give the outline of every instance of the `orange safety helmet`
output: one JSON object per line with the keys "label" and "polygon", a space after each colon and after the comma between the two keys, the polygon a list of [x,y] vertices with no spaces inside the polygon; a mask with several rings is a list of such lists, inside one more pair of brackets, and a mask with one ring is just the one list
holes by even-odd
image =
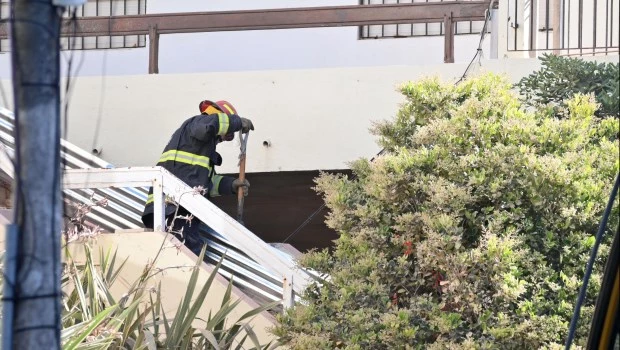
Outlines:
{"label": "orange safety helmet", "polygon": [[224,100],[216,101],[218,102],[214,102],[207,100],[203,100],[205,101],[200,102],[199,107],[200,113],[206,113],[208,107],[212,107],[220,111],[229,115],[237,114],[237,112],[233,105],[229,102]]}

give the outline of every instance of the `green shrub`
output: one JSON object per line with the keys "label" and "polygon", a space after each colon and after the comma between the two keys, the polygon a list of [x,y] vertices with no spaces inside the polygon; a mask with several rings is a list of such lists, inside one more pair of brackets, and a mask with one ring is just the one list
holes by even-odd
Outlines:
{"label": "green shrub", "polygon": [[531,106],[549,105],[556,106],[563,106],[563,102],[578,93],[585,94],[593,93],[601,106],[596,115],[603,116],[618,116],[620,112],[620,72],[618,63],[599,63],[591,61],[585,61],[579,58],[569,58],[546,54],[541,59],[543,65],[541,69],[520,80],[517,86],[524,99],[525,104]]}
{"label": "green shrub", "polygon": [[[344,176],[324,174],[317,179],[317,187],[331,211],[326,223],[341,234],[332,251],[317,251],[306,254],[300,263],[330,277],[310,286],[303,296],[303,302],[280,318],[274,333],[293,349],[520,349],[557,348],[564,340],[590,249],[618,167],[618,119],[595,117],[596,104],[591,96],[578,95],[565,102],[569,112],[560,119],[547,108],[526,112],[504,78],[488,75],[453,86],[431,79],[406,84],[400,89],[407,100],[393,121],[378,124],[373,130],[388,153],[372,163],[363,159],[352,164],[355,181]],[[609,243],[604,241],[580,321],[577,344],[583,345]],[[614,208],[610,231],[618,225],[618,204]]]}

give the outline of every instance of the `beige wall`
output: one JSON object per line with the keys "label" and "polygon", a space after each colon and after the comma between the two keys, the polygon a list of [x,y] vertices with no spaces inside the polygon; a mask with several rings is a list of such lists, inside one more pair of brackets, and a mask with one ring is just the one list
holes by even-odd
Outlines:
{"label": "beige wall", "polygon": [[[102,157],[116,166],[139,166],[154,165],[173,131],[187,118],[196,114],[198,102],[204,98],[229,100],[236,106],[240,114],[253,120],[257,130],[249,135],[247,172],[264,172],[347,168],[349,162],[360,157],[370,157],[380,150],[368,130],[373,122],[392,117],[403,99],[395,90],[403,82],[436,75],[447,81],[456,81],[465,69],[466,64],[442,64],[426,66],[401,66],[275,71],[94,77],[81,77],[74,80],[75,86],[70,102],[68,140],[89,151],[94,147],[102,150]],[[475,63],[471,74],[489,71],[506,74],[514,82],[538,68],[540,62],[535,59],[482,60],[482,67]],[[217,147],[225,159],[219,173],[237,172],[238,142],[232,141]],[[618,55],[596,59],[618,62]],[[270,147],[263,146],[264,141],[270,142]]]}

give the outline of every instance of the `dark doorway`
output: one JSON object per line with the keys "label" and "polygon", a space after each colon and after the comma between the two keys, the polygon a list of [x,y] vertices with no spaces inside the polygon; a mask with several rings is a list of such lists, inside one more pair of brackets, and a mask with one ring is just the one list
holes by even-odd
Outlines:
{"label": "dark doorway", "polygon": [[[323,204],[322,198],[312,189],[315,185],[313,180],[319,175],[319,171],[301,171],[291,172],[249,173],[247,177],[251,184],[250,191],[244,202],[244,223],[247,228],[267,243],[281,243],[303,223]],[[328,228],[324,223],[325,217],[328,212],[327,208],[323,208],[311,221],[286,242],[303,252],[313,248],[323,248],[332,246],[334,240],[338,237],[336,232]],[[211,199],[215,204],[231,216],[236,218],[237,202],[236,196],[224,196]],[[349,169],[340,171],[328,171],[332,173],[350,173]],[[229,176],[237,176],[237,174],[229,174]]]}

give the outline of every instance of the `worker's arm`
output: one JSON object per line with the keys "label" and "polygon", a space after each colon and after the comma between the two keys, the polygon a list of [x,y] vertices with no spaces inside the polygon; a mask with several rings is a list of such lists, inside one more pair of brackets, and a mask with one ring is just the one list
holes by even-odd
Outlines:
{"label": "worker's arm", "polygon": [[222,195],[226,195],[233,194],[232,184],[234,180],[234,178],[228,176],[224,176],[215,174],[212,177],[212,185],[209,194],[210,197],[214,197]]}
{"label": "worker's arm", "polygon": [[221,136],[239,131],[242,127],[241,117],[234,115],[229,115],[222,113],[217,114],[201,115],[194,119],[189,126],[190,130],[190,135],[195,138],[202,141],[206,141],[213,138],[218,135]]}
{"label": "worker's arm", "polygon": [[208,197],[214,197],[222,195],[235,194],[240,190],[244,191],[245,195],[247,195],[248,189],[251,185],[247,179],[242,180],[238,179],[235,179],[231,177],[214,174],[212,178],[212,186]]}

